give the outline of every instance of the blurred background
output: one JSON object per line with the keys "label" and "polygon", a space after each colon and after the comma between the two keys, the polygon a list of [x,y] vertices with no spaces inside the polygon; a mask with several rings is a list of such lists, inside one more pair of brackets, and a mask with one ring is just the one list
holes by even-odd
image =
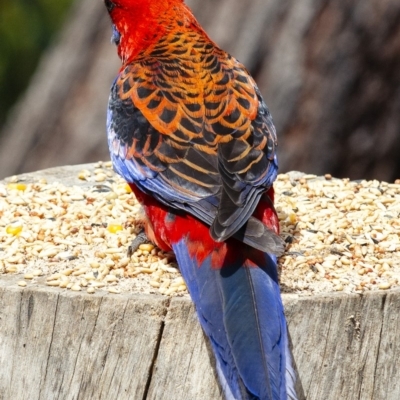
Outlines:
{"label": "blurred background", "polygon": [[56,33],[61,27],[72,0],[60,0],[56,2],[52,0],[15,0],[10,2],[0,1],[0,52],[0,127],[4,124],[7,112],[26,88],[42,53],[47,47]]}
{"label": "blurred background", "polygon": [[[394,0],[186,0],[213,40],[245,64],[256,80],[273,115],[279,138],[280,171],[296,170],[318,174],[330,173],[338,177],[376,179],[390,181],[400,178],[400,1]],[[0,178],[59,165],[75,164],[109,159],[104,125],[109,89],[120,65],[114,46],[110,44],[110,23],[102,0],[15,0],[10,2],[0,1]]]}

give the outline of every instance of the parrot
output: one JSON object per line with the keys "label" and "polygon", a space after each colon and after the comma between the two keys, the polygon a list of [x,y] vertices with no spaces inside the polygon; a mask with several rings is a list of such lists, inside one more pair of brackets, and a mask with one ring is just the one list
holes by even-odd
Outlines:
{"label": "parrot", "polygon": [[104,0],[112,24],[112,41],[116,46],[122,65],[111,88],[107,112],[107,139],[114,170],[126,180],[144,211],[144,231],[132,243],[131,251],[138,247],[138,239],[145,238],[167,252],[173,251],[179,268],[195,306],[198,319],[211,345],[220,386],[226,399],[258,399],[263,400],[296,399],[296,374],[293,366],[286,321],[279,288],[277,258],[285,251],[285,242],[279,235],[279,221],[274,205],[273,183],[277,176],[277,136],[271,115],[254,80],[243,65],[211,40],[183,0]]}

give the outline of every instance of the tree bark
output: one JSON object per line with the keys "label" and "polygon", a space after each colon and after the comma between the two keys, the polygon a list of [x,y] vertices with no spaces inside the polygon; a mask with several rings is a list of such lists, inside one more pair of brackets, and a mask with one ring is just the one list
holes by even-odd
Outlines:
{"label": "tree bark", "polygon": [[111,33],[109,19],[102,1],[80,0],[75,3],[65,27],[58,40],[43,58],[24,97],[15,109],[2,135],[0,145],[0,176],[2,177],[24,171],[28,171],[65,164],[79,164],[82,160],[93,161],[108,159],[106,133],[106,109],[109,89],[119,67],[119,61],[115,49],[110,42]]}
{"label": "tree bark", "polygon": [[[188,0],[187,2],[213,40],[244,63],[256,79],[274,118],[277,127],[280,143],[279,153],[281,171],[300,170],[317,174],[330,173],[337,176],[347,176],[353,179],[366,178],[392,181],[400,176],[400,44],[400,3],[395,0],[221,0]],[[87,162],[109,158],[105,134],[105,119],[108,91],[119,65],[115,50],[109,42],[110,22],[101,1],[80,0],[76,4],[59,40],[50,52],[44,57],[28,91],[11,117],[0,142],[0,177],[20,172],[40,169],[56,165]]]}

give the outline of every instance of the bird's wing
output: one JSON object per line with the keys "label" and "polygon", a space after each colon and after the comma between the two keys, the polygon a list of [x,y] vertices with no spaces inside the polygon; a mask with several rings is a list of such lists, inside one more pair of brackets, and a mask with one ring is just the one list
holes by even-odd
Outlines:
{"label": "bird's wing", "polygon": [[140,56],[136,61],[123,68],[113,86],[110,97],[108,119],[108,132],[111,154],[117,170],[129,181],[133,182],[165,204],[187,211],[212,226],[211,233],[217,240],[224,240],[239,231],[245,224],[247,235],[260,228],[247,223],[263,192],[270,187],[276,176],[277,168],[275,153],[276,135],[270,114],[255,83],[246,70],[238,61],[218,48],[198,32],[184,33],[176,32],[167,36]]}

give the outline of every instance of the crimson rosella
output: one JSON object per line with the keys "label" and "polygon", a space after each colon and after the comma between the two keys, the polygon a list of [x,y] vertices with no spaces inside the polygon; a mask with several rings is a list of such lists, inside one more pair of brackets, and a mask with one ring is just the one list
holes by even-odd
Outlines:
{"label": "crimson rosella", "polygon": [[130,185],[145,212],[145,230],[147,238],[166,251],[174,251],[179,267],[195,305],[200,322],[211,343],[221,385],[227,399],[295,399],[295,381],[288,341],[287,330],[277,277],[277,258],[284,250],[284,244],[279,235],[279,223],[273,204],[273,182],[277,176],[276,134],[270,113],[255,82],[241,63],[220,48],[210,39],[182,0],[104,0],[113,23],[113,38],[123,65],[112,87],[109,101],[107,126],[109,148],[114,168]]}

